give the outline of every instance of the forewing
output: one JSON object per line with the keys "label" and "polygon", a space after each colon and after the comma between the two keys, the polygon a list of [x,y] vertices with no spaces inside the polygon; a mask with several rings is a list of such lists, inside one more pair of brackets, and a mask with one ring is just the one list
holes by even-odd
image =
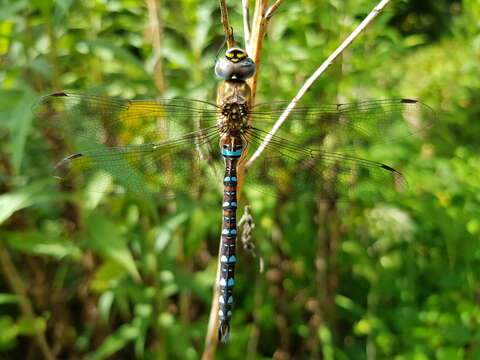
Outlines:
{"label": "forewing", "polygon": [[215,125],[218,110],[215,105],[201,101],[186,99],[128,100],[92,95],[61,92],[48,95],[41,98],[36,110],[38,116],[44,120],[46,126],[55,131],[57,136],[64,137],[74,136],[91,139],[98,143],[106,144],[112,146],[154,142],[174,138],[193,131]]}
{"label": "forewing", "polygon": [[211,177],[207,168],[218,159],[218,131],[215,125],[216,107],[199,101],[189,100],[145,100],[133,101],[87,95],[64,93],[58,93],[44,97],[39,106],[38,113],[50,133],[50,137],[70,149],[70,155],[59,158],[53,174],[67,185],[85,188],[90,191],[143,194],[152,193],[165,197],[171,197],[183,193],[194,193],[209,185]]}
{"label": "forewing", "polygon": [[[416,100],[408,99],[385,99],[346,104],[333,104],[297,103],[276,135],[310,148],[324,148],[328,146],[334,146],[337,151],[349,150],[359,148],[373,144],[387,144],[416,136],[420,137],[428,131],[435,122],[435,112],[428,106]],[[264,131],[270,131],[273,125],[288,106],[289,102],[274,102],[255,105],[251,110],[252,125]]]}
{"label": "forewing", "polygon": [[273,193],[278,191],[301,200],[328,199],[336,198],[341,195],[347,195],[342,199],[347,199],[361,193],[367,196],[380,196],[385,188],[397,190],[406,189],[406,180],[399,170],[393,166],[374,159],[369,160],[362,158],[370,146],[382,146],[386,149],[395,142],[423,136],[434,123],[435,113],[430,107],[418,101],[409,99],[388,99],[346,104],[336,104],[330,105],[298,103],[278,132],[270,134],[273,125],[288,106],[288,102],[275,102],[256,105],[251,110],[252,129],[244,136],[249,145],[249,152],[251,156],[265,140],[271,137],[261,157],[249,167],[247,179],[253,186]]}

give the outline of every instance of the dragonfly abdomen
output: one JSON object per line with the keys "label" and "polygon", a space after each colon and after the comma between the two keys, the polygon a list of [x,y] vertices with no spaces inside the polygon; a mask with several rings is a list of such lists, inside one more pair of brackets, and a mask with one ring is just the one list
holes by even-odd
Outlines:
{"label": "dragonfly abdomen", "polygon": [[234,300],[233,296],[234,278],[236,259],[236,250],[237,228],[236,220],[237,212],[237,166],[243,150],[241,139],[233,137],[227,136],[221,139],[222,145],[222,152],[225,162],[223,209],[223,216],[221,240],[219,289],[220,287],[219,304],[219,326],[218,331],[219,341],[225,343],[228,341],[230,330],[230,322]]}

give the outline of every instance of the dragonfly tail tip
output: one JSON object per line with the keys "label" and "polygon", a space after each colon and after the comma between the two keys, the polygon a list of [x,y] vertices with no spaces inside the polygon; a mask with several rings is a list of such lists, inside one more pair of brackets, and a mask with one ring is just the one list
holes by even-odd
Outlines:
{"label": "dragonfly tail tip", "polygon": [[225,344],[226,343],[228,342],[230,333],[230,328],[229,324],[222,323],[219,325],[218,332],[218,337],[220,342]]}

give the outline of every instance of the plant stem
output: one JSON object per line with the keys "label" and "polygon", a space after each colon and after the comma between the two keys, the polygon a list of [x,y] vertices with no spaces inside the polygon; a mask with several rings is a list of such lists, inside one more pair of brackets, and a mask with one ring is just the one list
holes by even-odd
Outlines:
{"label": "plant stem", "polygon": [[231,48],[234,47],[234,42],[233,31],[229,23],[228,12],[225,0],[219,0],[219,4],[221,12],[221,21],[223,25],[227,47],[227,48]]}
{"label": "plant stem", "polygon": [[[8,250],[3,245],[0,240],[0,266],[12,290],[19,298],[19,304],[22,315],[29,319],[33,323],[35,323],[35,315],[32,304],[29,300],[26,288],[13,262],[10,257]],[[55,359],[42,331],[38,331],[33,335],[36,343],[40,350],[44,359],[51,360]]]}
{"label": "plant stem", "polygon": [[161,47],[162,43],[162,28],[161,21],[159,0],[146,0],[148,10],[150,34],[153,51],[153,55],[155,59],[154,74],[153,74],[155,82],[156,87],[160,94],[163,94],[165,91],[165,81],[163,71],[163,64]]}

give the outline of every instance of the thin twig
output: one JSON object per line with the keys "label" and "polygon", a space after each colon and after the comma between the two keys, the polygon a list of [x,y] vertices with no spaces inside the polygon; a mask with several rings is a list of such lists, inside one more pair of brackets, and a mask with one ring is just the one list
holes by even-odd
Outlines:
{"label": "thin twig", "polygon": [[243,20],[245,45],[245,49],[248,49],[250,45],[251,40],[250,37],[251,35],[250,30],[251,32],[250,24],[249,11],[248,4],[248,0],[242,0],[242,10]]}
{"label": "thin twig", "polygon": [[267,9],[264,16],[267,21],[268,22],[275,12],[279,7],[282,4],[283,0],[276,0],[274,4]]}
{"label": "thin twig", "polygon": [[[213,295],[212,299],[208,325],[207,332],[205,339],[205,346],[204,351],[202,355],[202,360],[213,360],[215,357],[215,352],[217,347],[218,341],[217,331],[218,329],[218,315],[219,305],[218,301],[220,292],[219,282],[221,270],[220,262],[217,266],[216,279],[215,279]],[[218,258],[220,258],[221,250],[221,238],[220,242]]]}
{"label": "thin twig", "polygon": [[227,48],[231,48],[234,47],[234,42],[233,31],[229,23],[227,6],[226,5],[226,1],[224,0],[219,0],[219,4],[221,12],[221,21],[223,25],[224,29],[226,44],[227,44]]}
{"label": "thin twig", "polygon": [[299,101],[323,72],[328,68],[331,64],[360,34],[370,23],[384,8],[388,4],[390,0],[381,0],[367,16],[362,22],[345,40],[322,64],[305,83],[276,122],[269,133],[261,144],[245,165],[246,170],[252,165],[255,160],[259,157],[278,130],[288,117],[290,113]]}
{"label": "thin twig", "polygon": [[[0,267],[5,275],[7,281],[14,294],[18,295],[19,301],[19,305],[22,315],[28,319],[32,324],[36,324],[36,316],[34,312],[32,304],[29,299],[27,289],[11,258],[7,249],[7,248],[2,245],[3,239],[0,242]],[[54,360],[54,355],[47,342],[43,331],[36,329],[38,330],[33,336],[35,342],[40,350],[39,357],[49,360]]]}
{"label": "thin twig", "polygon": [[154,73],[153,75],[157,89],[162,95],[165,91],[165,82],[163,72],[163,63],[161,47],[162,37],[162,30],[160,12],[159,7],[158,0],[146,0],[148,10],[149,18],[149,24],[151,41],[153,50],[153,55],[155,60]]}
{"label": "thin twig", "polygon": [[268,4],[268,0],[257,0],[255,5],[255,9],[252,24],[252,32],[251,37],[249,45],[246,50],[249,55],[255,63],[256,67],[256,72],[254,76],[247,81],[247,82],[251,89],[251,105],[255,103],[256,92],[258,77],[259,72],[261,63],[260,62],[263,41],[266,30],[266,24],[267,22],[264,16],[267,9]]}

